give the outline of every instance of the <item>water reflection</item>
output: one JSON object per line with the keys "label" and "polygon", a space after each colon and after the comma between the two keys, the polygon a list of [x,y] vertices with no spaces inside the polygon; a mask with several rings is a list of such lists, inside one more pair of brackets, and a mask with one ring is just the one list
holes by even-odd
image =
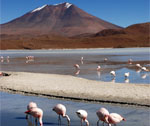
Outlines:
{"label": "water reflection", "polygon": [[26,119],[27,120],[27,124],[29,125],[26,126],[39,126],[37,125],[39,124],[34,122],[33,124],[32,120]]}
{"label": "water reflection", "polygon": [[115,78],[116,77],[112,78],[111,82],[115,83]]}
{"label": "water reflection", "polygon": [[79,75],[80,74],[80,70],[76,70],[75,73],[75,75]]}
{"label": "water reflection", "polygon": [[[144,74],[145,72],[149,75],[150,71],[146,71],[144,71],[144,67],[146,67],[146,70],[150,69],[149,57],[149,53],[147,48],[144,48],[143,50],[135,48],[130,48],[132,49],[109,49],[103,50],[103,49],[81,50],[36,50],[24,51],[26,50],[19,51],[21,50],[2,51],[0,60],[1,64],[1,71],[16,71],[27,72],[46,73],[57,74],[72,75],[93,80],[110,82],[113,78],[109,76],[111,70],[116,72],[116,76],[115,81],[117,83],[124,83],[123,73],[124,75],[124,73],[129,71],[131,74],[130,83],[140,83],[149,84],[150,76],[147,76],[144,80],[140,75],[140,74]],[[100,71],[101,73],[97,72],[95,68],[100,64],[102,69]],[[74,72],[72,68],[73,64],[79,64],[78,69],[76,65],[75,67],[76,71]],[[128,59],[132,59],[132,61],[128,60],[133,63],[131,65],[127,65]],[[141,70],[141,65],[143,68],[142,72]],[[80,66],[81,66],[82,72],[80,70]],[[139,73],[139,75],[138,75],[135,73]],[[137,52],[134,50],[138,50]],[[35,59],[36,56],[36,61]]]}
{"label": "water reflection", "polygon": [[[14,94],[2,93],[2,91],[0,97],[1,101],[1,105],[0,109],[1,113],[1,125],[4,126],[36,126],[36,122],[35,124],[33,117],[32,120],[27,120],[26,121],[24,112],[26,109],[26,105],[31,101],[38,103],[38,106],[42,109],[44,113],[43,120],[43,126],[58,126],[58,119],[56,114],[52,110],[53,106],[59,103],[61,103],[65,105],[67,109],[67,113],[69,116],[71,120],[70,126],[79,126],[80,124],[79,118],[77,116],[75,112],[80,109],[85,109],[88,113],[88,120],[90,124],[90,126],[96,126],[97,121],[98,119],[96,113],[96,111],[100,109],[102,107],[104,107],[109,110],[110,113],[114,112],[118,113],[124,117],[128,121],[119,123],[118,126],[149,126],[149,114],[150,110],[147,108],[139,108],[128,106],[117,106],[109,104],[100,104],[88,103],[78,102],[59,100],[51,99],[38,97],[30,96],[25,96]],[[67,124],[67,120],[62,120],[62,126]]]}
{"label": "water reflection", "polygon": [[102,72],[98,71],[97,72],[98,79],[102,78],[101,77],[101,73]]}
{"label": "water reflection", "polygon": [[125,83],[129,83],[129,79],[127,78],[125,78]]}
{"label": "water reflection", "polygon": [[141,77],[142,79],[146,79],[147,75],[148,74],[142,74]]}

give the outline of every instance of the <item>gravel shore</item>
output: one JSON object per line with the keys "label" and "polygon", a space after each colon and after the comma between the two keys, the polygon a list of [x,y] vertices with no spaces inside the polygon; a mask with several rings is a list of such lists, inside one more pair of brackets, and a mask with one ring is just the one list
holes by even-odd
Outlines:
{"label": "gravel shore", "polygon": [[4,76],[0,77],[0,90],[3,91],[9,91],[25,93],[33,94],[37,95],[41,95],[49,97],[54,97],[78,100],[96,101],[103,102],[115,103],[137,105],[146,106],[150,106],[150,86],[147,84],[133,84],[127,83],[129,84],[124,84],[108,82],[102,82],[84,79],[67,75],[45,74],[36,73],[16,72],[6,72],[11,74],[10,76],[6,77]]}

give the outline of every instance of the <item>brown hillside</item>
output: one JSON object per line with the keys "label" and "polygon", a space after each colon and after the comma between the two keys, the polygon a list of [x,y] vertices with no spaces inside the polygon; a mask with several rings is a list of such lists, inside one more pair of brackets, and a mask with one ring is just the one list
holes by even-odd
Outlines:
{"label": "brown hillside", "polygon": [[43,35],[37,35],[39,36],[33,35],[35,36],[29,35],[12,35],[2,34],[1,37],[1,49],[46,49],[53,48],[51,49],[60,48],[103,48],[108,47],[115,48],[134,47],[150,47],[150,38],[149,29],[150,23],[142,23],[144,24],[139,24],[133,25],[121,30],[114,30],[110,29],[102,31],[96,34],[86,34],[86,37],[84,34],[84,38],[81,34],[81,36],[71,38],[59,36]]}

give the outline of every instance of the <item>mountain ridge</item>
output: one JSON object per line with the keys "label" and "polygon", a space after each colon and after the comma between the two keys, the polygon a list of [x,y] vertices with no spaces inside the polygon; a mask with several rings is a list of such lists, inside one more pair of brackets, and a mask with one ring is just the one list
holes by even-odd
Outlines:
{"label": "mountain ridge", "polygon": [[[101,30],[110,28],[117,29],[122,28],[119,26],[115,25],[103,20],[91,15],[79,8],[72,4],[66,2],[61,4],[55,5],[45,5],[40,8],[40,7],[30,11],[22,16],[19,17],[11,21],[1,25],[2,33],[5,34],[5,33],[10,34],[22,34],[30,32],[34,34],[53,34],[67,36],[73,36],[78,34],[87,33],[95,33]],[[65,6],[69,5],[68,6],[68,7]]]}

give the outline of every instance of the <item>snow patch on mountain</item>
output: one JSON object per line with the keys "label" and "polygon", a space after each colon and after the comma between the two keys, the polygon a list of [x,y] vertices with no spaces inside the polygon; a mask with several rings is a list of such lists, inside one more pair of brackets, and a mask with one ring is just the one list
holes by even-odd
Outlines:
{"label": "snow patch on mountain", "polygon": [[67,3],[66,3],[65,7],[68,8],[73,4]]}
{"label": "snow patch on mountain", "polygon": [[38,11],[39,11],[48,5],[42,5],[44,6],[34,9],[31,13]]}
{"label": "snow patch on mountain", "polygon": [[[67,8],[68,8],[73,4],[67,3],[66,3],[65,6]],[[58,4],[54,4],[54,6],[57,6],[63,4],[65,3],[60,3]]]}

